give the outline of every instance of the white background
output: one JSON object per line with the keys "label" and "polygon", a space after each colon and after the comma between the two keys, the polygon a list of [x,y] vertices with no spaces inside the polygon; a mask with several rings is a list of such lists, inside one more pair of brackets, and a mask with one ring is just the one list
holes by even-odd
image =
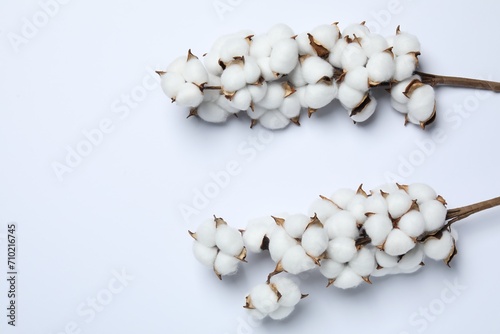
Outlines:
{"label": "white background", "polygon": [[[274,265],[263,257],[249,255],[249,261],[236,276],[218,281],[213,272],[197,263],[191,253],[191,239],[186,232],[214,213],[223,217],[231,224],[242,229],[248,219],[283,212],[306,212],[310,203],[320,194],[328,195],[340,187],[356,188],[362,182],[367,190],[385,182],[390,173],[404,183],[419,181],[430,183],[454,208],[500,195],[498,172],[500,96],[479,94],[473,90],[444,88],[437,89],[438,113],[436,124],[423,131],[415,126],[403,126],[403,117],[391,109],[382,91],[377,114],[369,123],[354,126],[337,102],[308,119],[303,117],[301,126],[270,133],[258,126],[249,130],[247,118],[234,119],[221,127],[186,118],[187,111],[168,102],[151,73],[190,49],[201,56],[219,35],[247,28],[261,34],[278,21],[287,23],[300,33],[321,24],[339,21],[341,26],[365,20],[377,32],[390,36],[398,25],[419,37],[422,45],[421,69],[428,72],[500,80],[498,30],[499,2],[413,1],[316,1],[312,2],[223,0],[195,1],[66,1],[45,23],[39,1],[3,1],[0,5],[0,228],[0,333],[299,333],[416,333],[471,332],[479,328],[488,333],[499,332],[499,294],[497,256],[494,250],[500,234],[500,208],[481,213],[457,224],[459,253],[450,269],[441,263],[429,263],[417,274],[379,279],[349,292],[323,286],[327,283],[315,273],[300,278],[302,290],[310,295],[285,322],[250,323],[242,306],[248,289],[263,281]],[[5,234],[9,222],[18,223],[18,316],[16,328],[6,325]],[[238,174],[194,214],[184,217],[179,208],[193,205],[195,194],[211,182],[210,174],[220,172],[234,159],[240,166]],[[86,140],[84,132],[99,128],[101,122],[111,122],[110,131],[68,172],[58,178],[53,164],[64,164],[69,151]],[[89,301],[98,297],[106,304],[91,316]],[[23,37],[22,29],[41,15],[38,28]],[[132,278],[122,287],[113,276],[122,271]],[[241,154],[241,148],[249,150],[258,135],[265,139],[251,153]],[[467,287],[453,293],[446,282]],[[26,39],[17,45],[11,42],[14,35]],[[461,117],[453,106],[467,110]],[[215,10],[224,3],[227,11]],[[134,93],[128,107],[125,100]],[[437,131],[442,140],[434,141]]]}

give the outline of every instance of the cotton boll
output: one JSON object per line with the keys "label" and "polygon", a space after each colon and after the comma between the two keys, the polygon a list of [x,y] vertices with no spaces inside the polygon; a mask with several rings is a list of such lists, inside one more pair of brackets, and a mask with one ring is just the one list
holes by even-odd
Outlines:
{"label": "cotton boll", "polygon": [[234,92],[245,87],[247,83],[245,79],[245,75],[243,67],[239,64],[233,64],[225,68],[221,76],[221,83],[224,90],[228,92]]}
{"label": "cotton boll", "polygon": [[163,91],[169,98],[174,99],[175,99],[181,88],[185,82],[185,81],[184,77],[180,74],[172,72],[168,72],[166,73],[161,75],[161,86]]}
{"label": "cotton boll", "polygon": [[283,269],[287,272],[291,274],[296,275],[301,273],[315,268],[316,266],[315,262],[308,256],[302,246],[297,245],[290,248],[283,256],[281,263]]}
{"label": "cotton boll", "polygon": [[344,269],[346,265],[341,263],[336,262],[330,259],[325,259],[321,261],[321,264],[319,268],[322,275],[330,279],[335,279]]}
{"label": "cotton boll", "polygon": [[184,107],[190,107],[194,108],[199,106],[203,101],[203,94],[199,88],[195,85],[191,83],[183,83],[179,88],[175,101],[179,106]]}
{"label": "cotton boll", "polygon": [[256,103],[260,102],[265,96],[267,92],[267,88],[268,86],[266,82],[262,82],[261,84],[252,85],[248,85],[247,88],[251,95],[252,99],[253,102]]}
{"label": "cotton boll", "polygon": [[356,108],[349,111],[350,115],[350,117],[354,122],[359,123],[363,122],[367,120],[373,115],[376,110],[377,105],[377,101],[370,93],[365,99],[361,105]]}
{"label": "cotton boll", "polygon": [[297,42],[293,39],[289,38],[278,41],[273,47],[270,57],[270,66],[272,71],[278,73],[283,74],[287,74],[291,72],[296,66],[298,62],[298,47]]}
{"label": "cotton boll", "polygon": [[309,56],[301,63],[302,69],[302,73],[305,81],[310,84],[314,84],[320,81],[323,77],[332,78],[333,76],[333,67],[326,61],[319,57],[315,56]]}
{"label": "cotton boll", "polygon": [[403,104],[407,104],[409,100],[409,98],[404,94],[409,84],[414,80],[420,80],[420,77],[415,75],[405,80],[398,83],[391,88],[391,97],[396,101],[399,103]]}
{"label": "cotton boll", "polygon": [[388,211],[390,215],[393,219],[397,219],[407,212],[411,207],[413,203],[411,197],[407,193],[402,191],[397,191],[399,192],[394,192],[389,194],[386,199],[388,206]]}
{"label": "cotton boll", "polygon": [[364,66],[367,62],[367,58],[361,46],[357,43],[349,43],[345,48],[342,53],[341,58],[341,64],[343,69],[348,71],[353,69],[359,66]]}
{"label": "cotton boll", "polygon": [[250,56],[246,56],[244,61],[243,70],[244,70],[245,80],[248,84],[252,84],[257,83],[259,79],[261,74],[260,68],[255,58]]}
{"label": "cotton boll", "polygon": [[351,261],[349,261],[349,267],[357,274],[363,277],[367,277],[374,271],[376,267],[376,263],[374,253],[374,251],[364,247],[359,250]]}
{"label": "cotton boll", "polygon": [[426,201],[433,200],[437,198],[437,194],[434,189],[427,185],[428,184],[418,183],[413,183],[409,185],[408,186],[408,192],[411,198],[417,201],[417,204],[421,204]]}
{"label": "cotton boll", "polygon": [[224,63],[228,63],[232,61],[236,57],[243,57],[247,55],[249,51],[249,45],[248,40],[242,37],[233,37],[226,40],[221,47],[220,52],[220,58]]}
{"label": "cotton boll", "polygon": [[196,259],[205,266],[212,267],[214,264],[217,254],[218,251],[216,247],[208,247],[202,244],[202,243],[195,240],[193,243],[193,252]]}
{"label": "cotton boll", "polygon": [[274,311],[269,314],[269,317],[274,320],[282,320],[289,316],[294,310],[294,308],[293,306],[289,307],[284,306],[280,306],[277,310]]}
{"label": "cotton boll", "polygon": [[288,75],[288,79],[291,84],[295,87],[299,87],[304,86],[308,83],[305,80],[300,62],[299,62],[292,72]]}
{"label": "cotton boll", "polygon": [[295,94],[299,97],[299,99],[300,103],[303,108],[309,108],[308,104],[307,103],[307,89],[308,85],[300,87],[298,87]]}
{"label": "cotton boll", "polygon": [[435,95],[434,88],[429,85],[423,85],[413,91],[410,98],[408,102],[408,111],[414,118],[420,122],[425,122],[431,118],[435,111]]}
{"label": "cotton boll", "polygon": [[387,52],[383,51],[372,55],[367,61],[366,66],[370,80],[375,83],[380,83],[388,81],[393,77],[395,69],[395,64],[392,52]]}
{"label": "cotton boll", "polygon": [[424,242],[424,251],[425,255],[435,260],[444,260],[449,257],[453,250],[454,244],[454,240],[449,231],[444,231],[440,239],[432,237],[428,239]]}
{"label": "cotton boll", "polygon": [[357,225],[356,218],[351,212],[344,210],[339,210],[325,221],[324,225],[326,231],[329,238],[332,239],[339,237],[347,237],[352,239],[356,239],[359,235],[359,231]]}
{"label": "cotton boll", "polygon": [[318,225],[311,225],[304,232],[301,240],[301,244],[307,254],[313,257],[318,257],[324,253],[328,247],[329,241],[328,235],[324,228]]}
{"label": "cotton boll", "polygon": [[388,49],[389,45],[387,41],[383,36],[379,34],[372,33],[363,37],[360,42],[363,49],[367,57],[369,58],[373,55]]}
{"label": "cotton boll", "polygon": [[267,35],[259,35],[252,38],[252,42],[250,46],[249,52],[250,56],[251,56],[257,59],[259,58],[268,57],[270,56],[272,48],[272,46]]}
{"label": "cotton boll", "polygon": [[213,247],[216,245],[216,241],[215,237],[216,233],[216,224],[214,219],[208,219],[203,222],[203,223],[199,225],[196,231],[196,240],[202,244],[207,247]]}
{"label": "cotton boll", "polygon": [[268,284],[259,284],[252,289],[249,295],[252,305],[259,311],[264,314],[268,314],[275,311],[279,308],[278,300],[278,296],[276,294]]}
{"label": "cotton boll", "polygon": [[410,113],[410,110],[408,110],[408,114],[405,115],[406,118],[405,119],[406,121],[416,125],[421,125],[421,122],[413,116],[414,115]]}
{"label": "cotton boll", "polygon": [[200,85],[208,82],[208,74],[203,64],[197,57],[193,56],[192,58],[188,60],[183,69],[183,73],[182,74],[187,82],[191,82]]}
{"label": "cotton boll", "polygon": [[247,114],[250,118],[254,120],[258,120],[260,118],[269,111],[269,110],[258,105],[255,105],[253,109],[254,110],[250,109],[247,110]]}
{"label": "cotton boll", "polygon": [[316,56],[317,54],[311,44],[308,33],[299,33],[295,39],[297,43],[299,51],[299,55],[307,55]]}
{"label": "cotton boll", "polygon": [[356,273],[348,266],[346,266],[344,270],[342,272],[335,280],[333,284],[335,287],[343,289],[348,289],[356,287],[364,281],[362,277]]}
{"label": "cotton boll", "polygon": [[246,110],[250,107],[252,100],[252,98],[250,92],[247,88],[243,88],[243,89],[238,90],[233,96],[230,102],[233,107],[240,110]]}
{"label": "cotton boll", "polygon": [[186,56],[181,56],[177,58],[169,64],[166,70],[167,73],[172,73],[183,74],[184,68],[187,62],[187,60]]}
{"label": "cotton boll", "polygon": [[204,56],[204,63],[205,67],[208,72],[209,73],[216,76],[220,76],[222,74],[223,70],[219,63],[220,57],[218,53],[213,52],[209,52],[208,54]]}
{"label": "cotton boll", "polygon": [[402,216],[398,223],[398,228],[406,234],[411,237],[415,238],[421,235],[425,230],[425,221],[423,216],[420,212],[415,210],[411,210]]}
{"label": "cotton boll", "polygon": [[410,250],[415,247],[415,241],[413,240],[407,235],[399,229],[393,229],[389,234],[384,244],[384,249],[386,253],[393,256],[397,256],[402,255],[406,253]]}
{"label": "cotton boll", "polygon": [[394,37],[393,53],[397,56],[403,55],[412,52],[420,52],[420,43],[417,37],[411,34],[403,32],[401,32]]}
{"label": "cotton boll", "polygon": [[283,227],[290,237],[298,239],[301,238],[306,228],[309,224],[311,220],[310,218],[303,214],[294,214],[287,217],[284,222]]}
{"label": "cotton boll", "polygon": [[288,235],[283,228],[276,228],[269,237],[270,241],[269,244],[269,250],[271,258],[275,262],[279,262],[283,257],[286,252],[293,247],[297,245],[297,241]]}
{"label": "cotton boll", "polygon": [[401,270],[406,271],[411,270],[416,267],[421,265],[422,262],[424,257],[424,253],[422,245],[418,245],[415,247],[403,256],[400,260],[398,264],[398,266]]}
{"label": "cotton boll", "polygon": [[240,109],[235,108],[231,103],[225,96],[221,95],[220,95],[216,102],[217,105],[228,113],[233,114],[239,113]]}
{"label": "cotton boll", "polygon": [[310,84],[306,86],[305,97],[305,101],[310,108],[317,109],[321,108],[327,105],[334,100],[338,92],[338,88],[336,83],[328,84],[320,83],[315,84]]}
{"label": "cotton boll", "polygon": [[397,101],[393,98],[391,97],[390,103],[391,103],[392,108],[399,112],[403,114],[407,114],[408,112],[408,110],[407,103],[404,103],[404,104]]}
{"label": "cotton boll", "polygon": [[247,309],[247,311],[252,318],[256,320],[262,320],[268,315],[266,314],[265,314],[256,309]]}
{"label": "cotton boll", "polygon": [[378,246],[382,245],[391,231],[393,227],[391,219],[388,216],[380,214],[375,214],[368,217],[363,226],[366,232],[370,238],[374,246]]}
{"label": "cotton boll", "polygon": [[365,36],[370,34],[369,28],[366,25],[362,24],[351,24],[345,28],[342,32],[342,36],[346,37],[347,36],[352,39],[356,37],[365,37]]}
{"label": "cotton boll", "polygon": [[[221,95],[221,93],[219,89],[204,89],[203,92],[203,101],[206,102],[216,102],[217,100]],[[221,86],[220,77],[217,77],[211,74],[208,74],[208,81],[207,86]]]}
{"label": "cotton boll", "polygon": [[384,268],[392,268],[397,266],[399,261],[399,257],[395,256],[392,256],[388,254],[384,251],[376,248],[375,253],[375,258],[378,265]]}
{"label": "cotton boll", "polygon": [[287,307],[292,307],[299,303],[301,299],[302,295],[299,288],[295,282],[290,279],[286,277],[278,276],[274,276],[271,278],[271,282],[281,294],[281,297],[279,301],[280,306]]}
{"label": "cotton boll", "polygon": [[422,203],[419,205],[420,211],[424,217],[425,223],[425,231],[429,232],[438,230],[444,226],[447,213],[446,207],[440,202],[436,200],[431,200]]}
{"label": "cotton boll", "polygon": [[231,256],[222,252],[218,252],[218,253],[215,259],[214,265],[214,269],[216,273],[222,276],[235,274],[237,272],[239,263],[240,263],[240,260],[239,260],[233,256]]}
{"label": "cotton boll", "polygon": [[359,66],[347,72],[344,78],[343,84],[347,84],[350,87],[361,92],[365,92],[369,90],[369,85],[368,70],[363,66]]}
{"label": "cotton boll", "polygon": [[386,215],[388,211],[387,202],[383,196],[379,193],[374,193],[366,199],[365,205],[365,209],[367,213],[377,213]]}
{"label": "cotton boll", "polygon": [[269,83],[267,89],[266,94],[262,100],[258,102],[258,105],[267,109],[278,109],[283,102],[285,95],[285,89],[281,83]]}
{"label": "cotton boll", "polygon": [[279,23],[270,28],[267,33],[267,36],[271,45],[274,47],[275,44],[279,41],[283,39],[287,39],[290,38],[295,35],[294,31],[287,25],[282,23]]}
{"label": "cotton boll", "polygon": [[343,189],[339,189],[332,194],[331,199],[338,207],[345,210],[350,200],[354,197],[356,193],[354,190],[346,188],[341,188]]}
{"label": "cotton boll", "polygon": [[381,268],[374,270],[370,276],[375,277],[381,277],[400,273],[400,269],[398,267],[394,267],[392,268]]}
{"label": "cotton boll", "polygon": [[261,75],[265,81],[270,82],[278,79],[279,75],[272,71],[270,63],[270,57],[261,57],[257,59],[257,62],[261,71]]}
{"label": "cotton boll", "polygon": [[319,198],[313,202],[310,207],[308,211],[309,215],[312,216],[316,215],[321,222],[327,222],[328,219],[336,213],[342,211],[330,201],[322,198]]}
{"label": "cotton boll", "polygon": [[356,194],[356,195],[352,197],[350,201],[348,202],[347,207],[346,209],[353,214],[359,224],[362,224],[366,219],[367,218],[365,214],[366,213],[365,208],[366,198],[365,196],[360,194]]}
{"label": "cotton boll", "polygon": [[270,217],[264,217],[262,218],[254,219],[248,222],[247,226],[243,234],[243,241],[246,248],[251,252],[255,253],[259,253],[262,251],[261,247],[264,239],[267,235],[268,238],[271,234],[275,226],[276,226],[274,220]]}
{"label": "cotton boll", "polygon": [[212,102],[205,102],[200,104],[200,105],[197,109],[197,115],[203,120],[207,122],[214,123],[221,123],[226,121],[230,113],[225,110],[216,104]]}
{"label": "cotton boll", "polygon": [[283,115],[290,119],[291,119],[300,115],[301,109],[302,108],[300,102],[299,96],[295,94],[291,94],[293,95],[290,95],[284,99],[282,104],[281,105],[278,109]]}
{"label": "cotton boll", "polygon": [[311,35],[314,37],[314,41],[318,44],[329,50],[332,49],[339,38],[339,27],[335,24],[330,25],[328,24],[323,24],[318,26],[311,31]]}
{"label": "cotton boll", "polygon": [[244,246],[243,239],[241,234],[238,230],[227,225],[221,225],[217,227],[216,232],[215,239],[217,247],[223,252],[229,255],[236,256],[240,255],[242,251]]}
{"label": "cotton boll", "polygon": [[355,89],[351,87],[344,82],[340,84],[338,91],[338,98],[342,105],[347,109],[352,109],[358,106],[363,100],[365,98],[366,92],[362,92]]}
{"label": "cotton boll", "polygon": [[338,68],[342,68],[342,59],[344,51],[348,44],[348,43],[345,39],[341,39],[336,42],[329,55],[329,56],[328,60],[331,65]]}
{"label": "cotton boll", "polygon": [[413,54],[405,54],[399,56],[395,58],[395,67],[393,79],[397,81],[401,81],[406,79],[412,76],[412,75],[416,69],[418,61],[416,56]]}
{"label": "cotton boll", "polygon": [[355,255],[357,251],[354,239],[346,237],[337,237],[329,242],[327,251],[328,257],[337,262],[341,263],[345,263],[350,261]]}
{"label": "cotton boll", "polygon": [[378,193],[383,192],[388,194],[401,191],[399,188],[396,183],[388,183],[381,185],[371,190],[371,193]]}
{"label": "cotton boll", "polygon": [[285,128],[286,126],[290,124],[291,120],[284,115],[278,110],[274,109],[270,110],[264,114],[259,118],[259,123],[264,127],[271,130],[276,130]]}

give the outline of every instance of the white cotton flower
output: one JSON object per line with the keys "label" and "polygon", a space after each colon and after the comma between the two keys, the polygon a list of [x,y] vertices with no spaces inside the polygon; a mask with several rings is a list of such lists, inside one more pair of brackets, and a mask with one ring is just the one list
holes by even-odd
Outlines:
{"label": "white cotton flower", "polygon": [[299,62],[292,72],[289,73],[288,78],[289,82],[295,87],[301,87],[306,85],[307,83],[305,80],[304,75],[302,70],[302,66]]}
{"label": "white cotton flower", "polygon": [[261,246],[265,237],[269,237],[276,226],[275,221],[269,216],[260,218],[254,219],[248,222],[247,226],[243,234],[243,241],[246,248],[251,252],[256,253],[260,253],[262,250]]}
{"label": "white cotton flower", "polygon": [[325,223],[332,216],[338,212],[342,212],[339,208],[329,200],[325,198],[319,198],[313,202],[309,208],[308,212],[310,216],[316,215],[320,221]]}
{"label": "white cotton flower", "polygon": [[404,104],[397,101],[393,98],[391,97],[390,103],[391,103],[392,108],[399,112],[403,114],[407,114],[408,113],[408,109],[407,104]]}
{"label": "white cotton flower", "polygon": [[365,209],[367,213],[372,213],[387,214],[388,211],[387,202],[383,196],[379,193],[374,193],[366,199],[365,205]]}
{"label": "white cotton flower", "polygon": [[350,24],[342,31],[342,35],[344,36],[348,36],[349,38],[353,39],[356,37],[365,37],[365,36],[370,34],[369,28],[364,24]]}
{"label": "white cotton flower", "polygon": [[353,214],[359,224],[362,224],[366,219],[366,196],[361,194],[356,194],[356,195],[352,197],[350,201],[348,203],[346,209],[347,210]]}
{"label": "white cotton flower", "polygon": [[236,258],[233,256],[224,253],[220,251],[219,251],[215,259],[214,266],[214,270],[217,274],[222,276],[231,275],[236,273],[238,269],[238,266],[241,261]]}
{"label": "white cotton flower", "polygon": [[329,55],[329,56],[328,60],[331,65],[338,68],[342,68],[342,59],[344,51],[348,44],[348,42],[344,39],[339,39],[335,44]]}
{"label": "white cotton flower", "polygon": [[309,270],[314,269],[316,265],[312,258],[307,255],[303,247],[299,245],[295,245],[286,251],[281,261],[282,268],[287,272],[291,274],[296,275]]}
{"label": "white cotton flower", "polygon": [[301,238],[306,228],[309,224],[311,220],[309,217],[303,214],[294,214],[287,217],[284,222],[283,227],[290,237],[298,239]]}
{"label": "white cotton flower", "polygon": [[268,86],[266,82],[262,82],[261,84],[247,85],[246,89],[247,88],[251,95],[252,99],[253,102],[256,103],[260,102],[265,96],[267,92],[267,88]]}
{"label": "white cotton flower", "polygon": [[381,267],[386,268],[392,268],[397,266],[399,261],[399,257],[397,256],[392,256],[388,254],[384,251],[376,248],[375,253],[375,257],[376,261]]}
{"label": "white cotton flower", "polygon": [[223,70],[219,62],[220,58],[219,54],[211,51],[212,52],[207,53],[203,58],[203,60],[205,67],[208,72],[209,73],[216,76],[220,76],[222,74]]}
{"label": "white cotton flower", "polygon": [[169,73],[176,73],[182,75],[186,64],[187,60],[186,56],[179,56],[170,63],[166,69],[166,72]]}
{"label": "white cotton flower", "polygon": [[404,93],[405,93],[406,89],[410,83],[414,80],[420,80],[420,76],[414,75],[407,79],[396,84],[392,86],[391,91],[391,97],[396,101],[399,103],[407,105],[406,104],[408,103],[409,99]]}
{"label": "white cotton flower", "polygon": [[403,32],[401,32],[394,37],[393,46],[393,51],[396,56],[403,55],[412,52],[420,52],[420,43],[417,37],[411,34]]}
{"label": "white cotton flower", "polygon": [[349,202],[356,194],[357,193],[353,190],[348,188],[342,188],[337,190],[332,194],[331,199],[338,207],[345,210],[346,209]]}
{"label": "white cotton flower", "polygon": [[440,202],[436,200],[431,200],[423,202],[419,205],[419,209],[423,216],[425,221],[425,230],[428,232],[437,230],[443,227],[446,221],[447,210],[445,206]]}
{"label": "white cotton flower", "polygon": [[277,73],[284,74],[289,74],[296,66],[298,62],[298,51],[299,53],[297,42],[293,39],[289,38],[287,39],[283,39],[277,42],[273,46],[272,51],[270,57],[270,66],[272,71]]}
{"label": "white cotton flower", "polygon": [[292,94],[285,98],[282,103],[279,107],[278,110],[286,117],[290,119],[294,118],[299,116],[302,108],[299,97],[297,94]]}
{"label": "white cotton flower", "polygon": [[243,249],[244,245],[242,236],[240,232],[236,229],[225,224],[217,227],[215,236],[216,246],[223,252],[230,255],[235,256],[240,255]]}
{"label": "white cotton flower", "polygon": [[361,38],[360,42],[363,49],[367,57],[369,58],[373,55],[388,49],[389,45],[387,41],[382,35],[373,33],[371,33]]}
{"label": "white cotton flower", "polygon": [[404,255],[400,260],[397,267],[404,271],[410,271],[419,266],[421,266],[421,264],[424,258],[424,251],[422,245],[418,245]]}
{"label": "white cotton flower", "polygon": [[422,213],[416,210],[411,210],[402,216],[398,222],[398,228],[406,234],[411,237],[415,238],[421,235],[425,230],[425,221]]}
{"label": "white cotton flower", "polygon": [[220,95],[216,102],[215,102],[220,108],[224,109],[227,113],[231,114],[235,114],[239,112],[241,110],[239,109],[234,107],[231,103],[224,95]]}
{"label": "white cotton flower", "polygon": [[259,57],[261,58],[257,58],[257,62],[261,71],[261,75],[264,80],[268,82],[271,82],[278,79],[280,76],[276,73],[272,71],[270,63],[270,57]]}
{"label": "white cotton flower", "polygon": [[393,226],[391,219],[387,215],[379,214],[375,214],[369,216],[363,225],[366,232],[370,238],[373,245],[375,246],[379,246],[383,244],[389,234],[392,230]]}
{"label": "white cotton flower", "polygon": [[338,98],[342,105],[347,109],[352,109],[358,107],[364,99],[366,95],[366,92],[362,92],[351,87],[344,82],[339,85],[338,94]]}
{"label": "white cotton flower", "polygon": [[255,58],[251,56],[246,56],[244,60],[243,70],[247,84],[253,84],[259,81],[259,80],[261,73],[260,68],[257,62],[256,58]]}
{"label": "white cotton flower", "polygon": [[361,46],[358,43],[354,42],[347,45],[343,51],[341,57],[341,64],[343,69],[348,71],[353,69],[359,66],[364,66],[367,62],[367,57]]}
{"label": "white cotton flower", "polygon": [[245,87],[247,83],[245,77],[244,68],[239,64],[232,64],[228,66],[223,72],[221,76],[221,84],[224,90],[228,92],[234,92]]}
{"label": "white cotton flower", "polygon": [[285,24],[281,23],[277,24],[276,24],[268,30],[267,34],[266,34],[269,40],[270,44],[274,47],[275,44],[279,41],[283,39],[288,39],[295,35],[294,30],[293,32],[292,28]]}
{"label": "white cotton flower", "polygon": [[249,52],[250,56],[251,56],[257,59],[265,57],[269,57],[271,55],[272,47],[268,36],[266,35],[257,35],[252,38],[252,42],[250,46]]}
{"label": "white cotton flower", "polygon": [[279,108],[283,101],[285,97],[285,89],[281,83],[276,82],[268,83],[266,94],[263,99],[258,102],[258,105],[262,107],[270,110]]}
{"label": "white cotton flower", "polygon": [[179,90],[175,99],[176,104],[183,107],[198,107],[203,101],[203,94],[199,87],[198,87],[192,83],[187,83],[187,82],[179,86]]}
{"label": "white cotton flower", "polygon": [[425,122],[431,118],[435,111],[435,95],[434,88],[429,85],[423,85],[423,86],[416,88],[412,93],[408,102],[408,113],[419,122]]}
{"label": "white cotton flower", "polygon": [[348,266],[346,266],[342,272],[335,280],[333,284],[335,287],[343,289],[348,289],[356,287],[364,281],[362,277],[356,273],[353,269]]}
{"label": "white cotton flower", "polygon": [[269,312],[269,317],[274,320],[281,320],[287,317],[294,311],[294,307],[293,306],[289,307],[284,306],[280,306],[278,309],[270,313]]}
{"label": "white cotton flower", "polygon": [[309,226],[302,235],[301,244],[307,254],[316,258],[324,253],[328,247],[329,242],[329,238],[327,233],[323,227],[317,224]]}
{"label": "white cotton flower", "polygon": [[279,227],[279,228],[274,229],[272,233],[269,237],[270,240],[269,245],[269,252],[271,257],[274,262],[279,262],[283,257],[286,252],[293,247],[299,243],[293,238],[289,236],[283,228]]}
{"label": "white cotton flower", "polygon": [[257,120],[261,118],[262,116],[268,112],[269,112],[269,110],[259,105],[255,105],[253,109],[248,109],[247,111],[247,115],[253,120]]}
{"label": "white cotton flower", "polygon": [[196,240],[202,244],[207,247],[214,247],[216,244],[216,224],[215,219],[211,218],[206,220],[198,226],[195,233],[196,237]]}
{"label": "white cotton flower", "polygon": [[406,192],[402,191],[398,191],[389,194],[386,199],[388,206],[388,211],[391,217],[394,219],[401,217],[404,214],[411,208],[412,204],[412,200],[410,196]]}
{"label": "white cotton flower", "polygon": [[[216,102],[219,97],[221,96],[221,92],[220,89],[204,89],[203,92],[203,101],[206,102]],[[220,77],[215,76],[211,74],[208,74],[208,81],[206,85],[206,86],[219,87],[221,86]]]}
{"label": "white cotton flower", "polygon": [[252,97],[249,90],[245,87],[237,91],[236,92],[232,97],[230,101],[231,105],[235,108],[239,110],[247,110],[250,106],[252,101]]}
{"label": "white cotton flower", "polygon": [[248,40],[243,37],[236,36],[227,39],[221,47],[220,52],[220,59],[225,63],[231,62],[234,58],[239,57],[243,57],[249,54],[249,44]]}
{"label": "white cotton flower", "polygon": [[373,54],[367,61],[366,66],[370,80],[375,83],[380,83],[390,81],[394,74],[395,70],[395,64],[392,52],[387,52],[383,51],[378,53]]}
{"label": "white cotton flower", "polygon": [[184,77],[181,74],[173,72],[167,72],[161,75],[161,87],[164,93],[170,98],[175,100],[178,93],[185,81]]}
{"label": "white cotton flower", "polygon": [[338,26],[335,24],[323,24],[316,27],[311,31],[311,35],[314,37],[314,41],[330,51],[332,49],[339,38],[339,34],[340,32]]}
{"label": "white cotton flower", "polygon": [[337,262],[341,263],[345,263],[350,261],[355,255],[357,251],[354,239],[346,237],[337,237],[329,242],[327,251],[328,257]]}
{"label": "white cotton flower", "polygon": [[344,269],[346,265],[342,263],[339,263],[333,260],[329,259],[323,259],[325,260],[321,260],[321,264],[319,268],[322,275],[327,278],[330,279],[335,279]]}
{"label": "white cotton flower", "polygon": [[266,314],[265,314],[256,309],[247,309],[247,311],[252,318],[256,320],[262,320],[268,315]]}
{"label": "white cotton flower", "polygon": [[357,274],[363,277],[367,277],[375,270],[376,266],[375,255],[373,250],[363,247],[356,254],[349,262],[349,267]]}
{"label": "white cotton flower", "polygon": [[399,229],[393,229],[388,235],[384,244],[384,251],[388,254],[393,256],[397,256],[402,255],[406,253],[410,250],[414,248],[416,244],[414,240],[409,237],[409,236]]}
{"label": "white cotton flower", "polygon": [[249,295],[252,305],[260,312],[266,315],[278,309],[279,307],[277,294],[272,289],[268,284],[263,283],[254,287],[251,291]]}
{"label": "white cotton flower", "polygon": [[196,84],[201,85],[208,82],[208,74],[202,62],[196,56],[192,55],[190,51],[189,52],[188,60],[183,69],[182,75],[187,82],[191,82]]}
{"label": "white cotton flower", "polygon": [[406,54],[395,57],[395,67],[393,79],[397,81],[401,81],[411,77],[416,69],[418,63],[418,59],[415,55],[411,53],[412,54]]}
{"label": "white cotton flower", "polygon": [[198,261],[204,265],[209,267],[213,267],[218,251],[219,250],[215,247],[208,247],[201,243],[196,240],[194,240],[193,245],[193,252],[195,257]]}
{"label": "white cotton flower", "polygon": [[221,107],[217,104],[212,102],[203,102],[198,106],[197,111],[197,115],[203,120],[207,122],[214,123],[221,123],[226,121],[230,113]]}
{"label": "white cotton flower", "polygon": [[387,268],[380,268],[373,271],[371,275],[373,277],[381,277],[389,275],[397,274],[401,272],[401,270],[396,266],[397,267]]}
{"label": "white cotton flower", "polygon": [[357,67],[347,72],[344,78],[343,84],[347,84],[350,87],[361,92],[365,92],[369,90],[369,84],[368,71],[366,67],[362,66]]}
{"label": "white cotton flower", "polygon": [[279,302],[280,306],[285,307],[292,307],[299,303],[301,299],[302,295],[299,288],[295,282],[290,279],[286,277],[278,276],[273,276],[270,281],[276,288],[280,292],[281,296]]}
{"label": "white cotton flower", "polygon": [[413,183],[409,185],[408,186],[408,192],[411,198],[417,201],[417,204],[421,204],[426,201],[433,200],[437,198],[437,194],[434,189],[427,185],[428,184],[418,183]]}
{"label": "white cotton flower", "polygon": [[310,56],[303,60],[301,65],[303,77],[306,82],[310,84],[314,84],[318,82],[322,79],[326,77],[327,78],[333,78],[333,68],[328,62],[321,58],[317,56]]}
{"label": "white cotton flower", "polygon": [[310,84],[305,87],[305,102],[309,108],[318,109],[324,107],[334,100],[337,95],[338,89],[338,85],[334,82],[330,84],[320,83],[314,84]]}
{"label": "white cotton flower", "polygon": [[365,97],[365,99],[361,105],[354,109],[348,110],[350,118],[354,121],[354,122],[359,123],[363,122],[367,120],[373,115],[376,110],[377,104],[377,100],[370,94]]}
{"label": "white cotton flower", "polygon": [[357,225],[356,217],[350,212],[345,210],[338,210],[337,208],[337,212],[327,219],[324,224],[329,238],[332,239],[339,237],[346,237],[350,238],[355,239],[359,236],[359,231]]}
{"label": "white cotton flower", "polygon": [[307,33],[299,33],[295,39],[297,43],[299,50],[299,55],[307,55],[316,56],[317,54],[313,47],[312,48],[311,42],[309,38],[309,34]]}
{"label": "white cotton flower", "polygon": [[275,130],[282,129],[289,125],[291,121],[289,118],[282,114],[279,110],[275,109],[271,110],[270,110],[264,114],[259,118],[259,123],[264,127],[271,130]]}
{"label": "white cotton flower", "polygon": [[454,240],[450,232],[446,231],[443,231],[440,239],[433,237],[428,238],[424,243],[424,251],[425,255],[435,260],[444,260],[450,256],[453,251],[454,245]]}

